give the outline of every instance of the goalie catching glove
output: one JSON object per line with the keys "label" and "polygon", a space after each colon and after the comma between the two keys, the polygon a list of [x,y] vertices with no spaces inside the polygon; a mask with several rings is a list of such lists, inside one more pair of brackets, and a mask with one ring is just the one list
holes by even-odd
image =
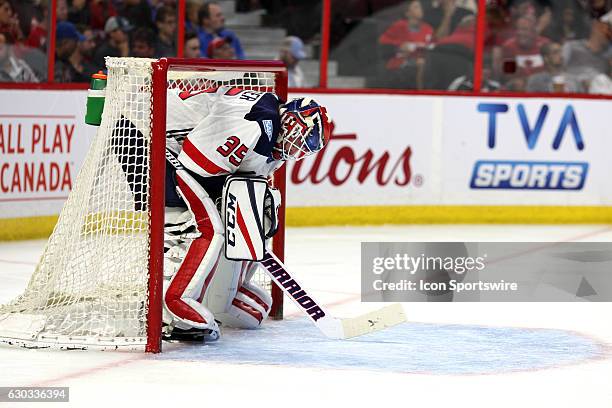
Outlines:
{"label": "goalie catching glove", "polygon": [[278,216],[281,204],[281,194],[278,189],[268,186],[265,196],[264,205],[264,229],[266,238],[271,238],[278,232],[279,224],[279,218]]}

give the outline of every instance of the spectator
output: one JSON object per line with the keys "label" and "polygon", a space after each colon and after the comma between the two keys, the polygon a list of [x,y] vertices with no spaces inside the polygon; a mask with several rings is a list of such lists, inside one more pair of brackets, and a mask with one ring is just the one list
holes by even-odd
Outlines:
{"label": "spectator", "polygon": [[155,46],[155,55],[158,57],[168,57],[176,55],[176,36],[177,22],[175,9],[167,6],[163,6],[157,11],[155,23],[157,28],[157,40]]}
{"label": "spectator", "polygon": [[423,21],[423,9],[420,0],[410,0],[405,11],[405,18],[397,21],[390,26],[379,38],[379,44],[391,45],[396,47],[395,55],[390,59],[386,65],[387,69],[394,70],[401,68],[409,64],[413,64],[422,58],[421,51],[432,43],[433,30],[431,26]]}
{"label": "spectator", "polygon": [[288,87],[296,87],[300,88],[307,87],[302,69],[299,66],[299,61],[305,58],[306,54],[304,49],[304,45],[300,38],[293,36],[285,37],[282,48],[280,50],[280,59],[286,64],[288,71]]}
{"label": "spectator", "polygon": [[[493,92],[501,90],[501,84],[492,78],[491,61],[490,53],[483,56],[483,66],[480,92]],[[455,91],[474,91],[473,73],[469,73],[468,75],[464,75],[457,78],[449,85],[448,90]]]}
{"label": "spectator", "polygon": [[68,58],[71,82],[81,82],[86,83],[91,80],[91,75],[97,71],[97,67],[93,64],[92,60],[93,52],[95,48],[95,43],[93,31],[89,28],[85,28],[83,31],[76,48],[69,58]]}
{"label": "spectator", "polygon": [[199,12],[200,31],[199,31],[201,51],[202,55],[207,55],[208,45],[215,37],[222,37],[231,40],[232,47],[234,48],[235,54],[238,59],[244,59],[245,57],[242,47],[238,38],[233,32],[225,28],[224,29],[225,19],[222,10],[219,4],[215,2],[207,2],[202,7]]}
{"label": "spectator", "polygon": [[207,50],[207,57],[211,59],[222,59],[227,60],[236,59],[235,51],[231,43],[231,39],[227,38],[220,37],[212,40],[209,44]]}
{"label": "spectator", "polygon": [[191,31],[187,31],[185,35],[184,52],[184,58],[200,58],[201,56],[200,49],[200,45],[199,38],[196,32]]}
{"label": "spectator", "polygon": [[41,49],[45,47],[47,38],[48,22],[48,5],[45,3],[41,3],[41,15],[40,19],[33,17],[31,23],[30,30],[24,44],[29,47]]}
{"label": "spectator", "polygon": [[525,76],[521,75],[516,72],[512,72],[514,73],[509,74],[504,77],[505,81],[503,84],[503,90],[514,92],[526,92],[527,79]]}
{"label": "spectator", "polygon": [[511,16],[508,9],[494,4],[488,4],[486,8],[486,13],[485,18],[486,18],[485,39],[485,47],[500,47],[509,39],[514,35],[514,29]]}
{"label": "spectator", "polygon": [[504,43],[501,50],[498,49],[494,50],[495,68],[502,76],[506,76],[514,74],[518,77],[524,79],[528,76],[540,71],[544,70],[544,65],[540,50],[543,45],[550,41],[546,38],[538,35],[536,27],[536,18],[530,15],[519,18],[516,22],[516,28],[515,35]]}
{"label": "spectator", "polygon": [[185,27],[185,31],[188,32],[190,31],[197,32],[199,26],[198,13],[201,6],[201,2],[197,0],[187,0],[186,4]]}
{"label": "spectator", "polygon": [[68,21],[78,25],[88,25],[90,18],[90,10],[87,4],[87,0],[72,0],[70,7],[68,9]]}
{"label": "spectator", "polygon": [[147,0],[147,1],[151,8],[151,21],[155,21],[158,12],[160,8],[165,6],[166,7],[176,8],[178,0]]}
{"label": "spectator", "polygon": [[61,22],[68,21],[68,15],[69,9],[68,7],[67,0],[57,0],[56,17],[57,23]]}
{"label": "spectator", "polygon": [[[607,25],[606,36],[607,34],[608,39],[611,43],[612,41],[612,11],[611,9],[608,13],[600,17],[599,19],[602,23]],[[612,47],[612,44],[609,45]]]}
{"label": "spectator", "polygon": [[582,87],[575,77],[564,72],[563,68],[562,47],[559,43],[550,42],[542,46],[541,51],[542,58],[544,62],[545,71],[535,74],[529,77],[527,82],[526,89],[529,92],[562,92],[573,93],[582,92]]}
{"label": "spectator", "polygon": [[132,26],[152,28],[152,10],[147,0],[123,0],[123,4],[119,9],[119,15],[125,18]]}
{"label": "spectator", "polygon": [[451,44],[456,44],[461,45],[473,51],[476,31],[476,19],[474,15],[466,15],[457,26],[453,33],[436,41],[436,45]]}
{"label": "spectator", "polygon": [[570,2],[566,2],[560,9],[559,11],[554,13],[555,17],[547,31],[543,35],[561,44],[570,40],[582,39],[588,36],[588,26],[584,14],[580,14],[574,3]]}
{"label": "spectator", "polygon": [[155,44],[156,40],[155,35],[152,30],[148,28],[141,27],[136,29],[132,32],[131,39],[131,46],[130,48],[131,52],[130,56],[134,57],[147,58],[154,58],[156,53]]}
{"label": "spectator", "polygon": [[[612,95],[612,81],[611,77],[612,75],[612,71],[607,74],[609,75],[601,74],[597,74],[591,81],[588,89],[588,93],[593,94],[599,94]],[[612,61],[609,61],[610,66],[612,66]]]}
{"label": "spectator", "polygon": [[105,41],[99,46],[94,55],[94,63],[99,69],[103,69],[105,66],[105,62],[104,58],[107,56],[118,57],[127,57],[129,54],[129,48],[128,33],[132,28],[128,21],[123,17],[116,16],[108,19],[105,25],[105,30],[107,37]]}
{"label": "spectator", "polygon": [[37,78],[42,81],[47,80],[48,70],[48,59],[46,53],[46,46],[48,34],[48,12],[49,10],[47,2],[42,2],[39,6],[34,9],[26,7],[27,2],[19,3],[24,16],[30,16],[28,35],[22,44],[18,52],[19,58],[23,59],[33,71]]}
{"label": "spectator", "polygon": [[8,40],[8,36],[4,33],[0,33],[0,82],[39,82],[39,79],[25,61],[18,58],[13,53],[11,45]]}
{"label": "spectator", "polygon": [[585,40],[576,40],[565,43],[563,47],[563,54],[564,64],[568,72],[577,76],[584,84],[587,89],[590,83],[597,75],[602,74],[607,75],[609,71],[610,41],[612,38],[612,30],[610,25],[605,22],[593,19],[589,38]]}
{"label": "spectator", "polygon": [[469,15],[474,15],[471,11],[457,5],[457,0],[435,0],[426,2],[426,5],[424,13],[426,23],[433,27],[433,34],[435,38],[441,38],[452,34],[463,18]]}
{"label": "spectator", "polygon": [[535,21],[535,29],[538,34],[540,34],[548,28],[552,20],[551,0],[509,0],[508,2],[510,9],[511,20],[515,22],[522,17],[533,17]]}
{"label": "spectator", "polygon": [[33,24],[43,20],[43,8],[47,8],[48,6],[46,1],[36,0],[20,0],[18,1],[12,0],[13,12],[19,20],[19,26],[24,38],[27,38],[30,33]]}
{"label": "spectator", "polygon": [[581,5],[589,14],[591,18],[596,19],[600,18],[612,9],[612,0],[577,0]]}
{"label": "spectator", "polygon": [[85,37],[77,31],[76,27],[72,23],[66,22],[58,22],[56,29],[56,54],[54,78],[56,82],[71,82],[74,80],[75,72],[70,62],[70,58],[77,49],[78,42],[85,40]]}
{"label": "spectator", "polygon": [[90,27],[82,25],[84,26],[77,26],[77,30],[81,32],[84,38],[84,40],[78,43],[78,47],[82,56],[83,56],[83,60],[89,63],[93,63],[93,54],[96,48],[96,39],[94,31]]}
{"label": "spectator", "polygon": [[423,70],[425,62],[424,52],[432,43],[433,30],[431,26],[423,21],[423,8],[419,0],[409,0],[405,11],[404,18],[393,23],[379,38],[379,44],[395,47],[392,57],[386,63],[387,70],[393,73],[390,79],[391,86],[398,84],[405,88],[422,88],[423,78]]}
{"label": "spectator", "polygon": [[15,43],[21,40],[24,37],[20,28],[18,19],[14,12],[13,7],[9,0],[0,0],[0,33],[3,33],[5,35],[5,39],[7,43]]}
{"label": "spectator", "polygon": [[94,30],[104,30],[105,25],[109,18],[117,16],[117,12],[113,4],[113,0],[90,0],[89,7],[89,13],[90,17],[89,24]]}

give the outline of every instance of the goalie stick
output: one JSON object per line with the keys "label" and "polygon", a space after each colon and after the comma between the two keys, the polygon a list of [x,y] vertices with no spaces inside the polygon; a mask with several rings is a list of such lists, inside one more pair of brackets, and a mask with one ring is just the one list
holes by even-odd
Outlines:
{"label": "goalie stick", "polygon": [[405,322],[406,318],[402,306],[396,303],[354,318],[336,318],[331,316],[296,280],[287,269],[285,265],[270,251],[266,250],[264,257],[259,263],[263,269],[270,277],[310,319],[325,336],[334,339],[346,339],[359,336],[381,330]]}
{"label": "goalie stick", "polygon": [[[403,309],[400,304],[393,304],[363,315],[352,318],[335,318],[328,314],[322,306],[315,301],[287,270],[283,263],[270,251],[266,249],[263,259],[259,262],[263,269],[270,277],[310,319],[325,336],[334,339],[346,339],[359,336],[381,330],[405,322],[406,318]],[[167,148],[166,150],[166,159],[178,170],[182,170],[183,166]]]}

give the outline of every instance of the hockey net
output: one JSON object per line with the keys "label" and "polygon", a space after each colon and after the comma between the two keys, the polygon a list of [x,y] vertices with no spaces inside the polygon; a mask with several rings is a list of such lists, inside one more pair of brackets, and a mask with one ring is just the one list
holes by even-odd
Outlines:
{"label": "hockey net", "polygon": [[[184,61],[171,59],[153,60],[125,58],[107,58],[108,78],[104,111],[101,124],[91,145],[77,179],[32,277],[23,294],[8,304],[0,306],[0,342],[30,347],[89,348],[130,348],[158,352],[161,346],[161,293],[163,237],[163,193],[165,129],[165,91],[170,88],[192,91],[223,85],[231,85],[245,89],[275,92],[286,99],[286,73],[280,64],[260,62]],[[282,317],[282,294],[258,271],[257,282],[273,292],[274,304],[271,317]],[[273,244],[275,252],[282,254],[284,234],[282,227]],[[276,184],[284,189],[284,172],[276,173]]]}

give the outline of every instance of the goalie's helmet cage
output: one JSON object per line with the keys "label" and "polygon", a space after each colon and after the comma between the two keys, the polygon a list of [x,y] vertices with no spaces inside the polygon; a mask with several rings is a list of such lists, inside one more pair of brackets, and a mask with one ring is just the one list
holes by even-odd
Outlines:
{"label": "goalie's helmet cage", "polygon": [[[102,122],[91,145],[77,179],[39,262],[24,293],[10,303],[0,306],[0,342],[31,347],[86,348],[129,348],[157,352],[161,351],[165,150],[166,92],[169,87],[190,91],[224,85],[230,85],[244,89],[274,92],[286,101],[287,95],[287,69],[279,62],[253,61],[224,61],[165,59],[107,58],[108,81]],[[270,317],[282,318],[282,292],[268,282],[257,282],[270,288],[275,302]],[[284,231],[282,227],[273,240],[273,251],[281,257],[284,252]],[[285,194],[285,170],[283,166],[274,174],[274,184]],[[280,221],[284,223],[284,209],[280,208]]]}
{"label": "goalie's helmet cage", "polygon": [[315,153],[324,148],[331,136],[331,123],[325,107],[320,106],[317,102],[309,98],[296,98],[281,106],[280,110],[281,116],[281,130],[273,150],[273,157],[280,160],[299,160]]}

